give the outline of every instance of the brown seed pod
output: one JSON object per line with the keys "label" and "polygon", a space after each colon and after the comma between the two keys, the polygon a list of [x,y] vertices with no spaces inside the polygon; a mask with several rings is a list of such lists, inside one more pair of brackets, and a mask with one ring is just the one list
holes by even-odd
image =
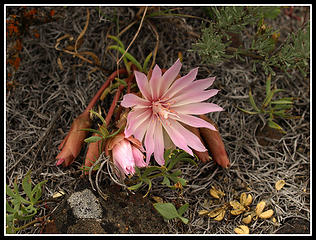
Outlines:
{"label": "brown seed pod", "polygon": [[[197,151],[193,149],[194,154],[204,163],[208,162],[210,158],[209,155],[208,151],[202,152]],[[204,146],[206,146],[200,134],[199,129],[185,124],[183,124],[185,128],[186,128],[197,136],[200,140]]]}
{"label": "brown seed pod", "polygon": [[[215,162],[224,168],[228,168],[230,166],[230,162],[227,155],[224,144],[218,131],[216,131],[211,130],[207,128],[200,128],[200,134],[202,138],[207,145],[210,152]],[[215,126],[216,129],[218,130],[217,126],[214,122],[204,115],[199,115],[201,116],[199,117]]]}

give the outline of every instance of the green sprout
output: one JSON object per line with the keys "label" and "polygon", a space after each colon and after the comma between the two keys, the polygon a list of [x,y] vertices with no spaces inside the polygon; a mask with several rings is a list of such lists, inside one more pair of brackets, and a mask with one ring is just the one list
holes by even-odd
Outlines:
{"label": "green sprout", "polygon": [[[6,233],[13,234],[25,228],[28,224],[18,227],[17,228],[16,223],[20,220],[29,220],[37,214],[38,210],[37,205],[42,195],[42,186],[48,181],[46,180],[39,183],[32,189],[32,183],[30,175],[30,170],[26,175],[22,181],[22,186],[24,193],[20,193],[16,178],[13,184],[13,189],[9,188],[6,184],[6,194],[9,198],[6,199]],[[22,197],[25,193],[26,197]]]}
{"label": "green sprout", "polygon": [[279,92],[286,91],[282,89],[278,89],[275,87],[271,91],[271,74],[267,77],[266,86],[266,96],[260,108],[256,105],[251,89],[249,89],[249,101],[253,109],[253,111],[246,110],[239,107],[236,107],[240,110],[248,114],[254,115],[259,114],[264,115],[268,115],[267,123],[270,128],[276,129],[282,133],[286,133],[282,127],[274,121],[276,118],[287,119],[299,118],[299,116],[292,116],[288,113],[292,110],[293,105],[294,97],[284,97],[277,100],[273,100],[274,95]]}

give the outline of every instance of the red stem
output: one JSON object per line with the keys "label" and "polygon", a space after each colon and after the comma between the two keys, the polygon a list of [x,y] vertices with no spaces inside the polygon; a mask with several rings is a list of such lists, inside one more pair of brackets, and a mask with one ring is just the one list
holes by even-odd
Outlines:
{"label": "red stem", "polygon": [[[108,125],[109,125],[111,118],[114,112],[114,110],[116,106],[116,104],[120,97],[121,93],[121,92],[124,88],[124,85],[120,85],[118,89],[110,107],[107,115],[105,120],[107,124]],[[129,85],[131,84],[129,84],[134,76],[134,74],[132,74],[126,79],[126,83]]]}
{"label": "red stem", "polygon": [[126,69],[119,69],[111,74],[92,99],[86,108],[83,113],[83,115],[86,114],[88,115],[90,110],[91,110],[99,99],[103,92],[109,85],[117,75],[127,73]]}

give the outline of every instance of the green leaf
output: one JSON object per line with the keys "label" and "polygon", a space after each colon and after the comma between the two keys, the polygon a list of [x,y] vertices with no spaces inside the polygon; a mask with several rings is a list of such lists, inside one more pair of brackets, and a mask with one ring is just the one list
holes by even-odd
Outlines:
{"label": "green leaf", "polygon": [[23,180],[22,181],[22,187],[24,191],[28,197],[30,199],[31,199],[32,183],[30,175],[31,171],[28,171]]}
{"label": "green leaf", "polygon": [[280,100],[271,101],[271,104],[293,104],[293,101],[289,100],[284,100],[280,99]]}
{"label": "green leaf", "polygon": [[278,125],[278,124],[271,120],[268,121],[268,126],[271,128],[279,130],[284,133],[285,133],[285,132],[282,127]]}
{"label": "green leaf", "polygon": [[91,136],[91,137],[84,139],[84,142],[88,143],[92,143],[97,142],[103,139],[101,138],[103,137],[97,136]]}
{"label": "green leaf", "polygon": [[126,87],[127,85],[126,81],[125,81],[122,79],[116,77],[115,80],[120,84]]}
{"label": "green leaf", "polygon": [[16,198],[16,196],[18,194],[14,193],[14,191],[10,190],[12,189],[8,187],[10,186],[6,185],[6,194],[11,197],[14,198]]}
{"label": "green leaf", "polygon": [[88,131],[99,134],[100,135],[102,135],[102,132],[98,130],[89,128],[84,128],[86,129],[80,129],[80,131]]}
{"label": "green leaf", "polygon": [[180,216],[182,216],[187,209],[188,209],[189,205],[189,203],[186,203],[183,205],[177,210]]}
{"label": "green leaf", "polygon": [[139,183],[132,186],[128,187],[129,190],[136,190],[140,187],[142,186],[143,182],[142,181],[140,182]]}
{"label": "green leaf", "polygon": [[286,90],[280,89],[275,89],[270,92],[269,93],[264,100],[262,107],[263,108],[267,107],[271,101],[274,94],[278,92],[284,91]]}
{"label": "green leaf", "polygon": [[48,181],[46,180],[45,180],[41,182],[36,185],[32,191],[32,199],[31,201],[33,205],[37,203],[37,202],[40,198],[42,194],[42,186]]}
{"label": "green leaf", "polygon": [[147,167],[141,176],[142,178],[146,178],[148,175],[154,171],[159,170],[157,171],[162,171],[162,168],[158,166],[151,166]]}
{"label": "green leaf", "polygon": [[127,52],[126,51],[126,54],[124,49],[120,47],[115,45],[111,45],[110,47],[109,45],[109,49],[113,49],[118,51],[121,52],[122,56],[125,53],[124,57],[125,57],[131,61],[138,69],[139,71],[143,71],[143,70],[140,64],[132,55]]}
{"label": "green leaf", "polygon": [[152,186],[152,181],[148,178],[142,178],[143,181],[147,184],[148,184],[148,188],[147,193],[143,196],[144,198],[148,195],[150,190],[151,190]]}
{"label": "green leaf", "polygon": [[104,118],[98,113],[91,109],[90,112],[98,117],[106,127],[107,124]]}
{"label": "green leaf", "polygon": [[181,217],[178,212],[174,205],[171,203],[154,203],[153,205],[156,210],[167,220],[173,219],[174,218]]}
{"label": "green leaf", "polygon": [[163,184],[169,187],[171,187],[169,178],[166,176],[164,176],[162,183]]}
{"label": "green leaf", "polygon": [[150,59],[151,59],[152,55],[152,52],[150,52],[148,56],[146,58],[143,65],[143,69],[144,73],[147,73],[148,64]]}
{"label": "green leaf", "polygon": [[237,106],[236,106],[238,109],[248,114],[253,115],[259,114],[259,112],[254,112],[246,110]]}
{"label": "green leaf", "polygon": [[15,208],[12,208],[7,199],[6,202],[6,212],[16,213],[15,212],[17,211],[13,209]]}
{"label": "green leaf", "polygon": [[108,35],[108,37],[116,41],[122,49],[125,49],[125,47],[123,43],[118,39],[120,38],[116,38],[118,37],[112,35]]}
{"label": "green leaf", "polygon": [[249,99],[250,103],[255,111],[258,112],[260,112],[260,110],[255,103],[251,90],[250,88],[249,90]]}
{"label": "green leaf", "polygon": [[190,221],[186,218],[181,216],[179,217],[181,221],[185,224],[186,224]]}

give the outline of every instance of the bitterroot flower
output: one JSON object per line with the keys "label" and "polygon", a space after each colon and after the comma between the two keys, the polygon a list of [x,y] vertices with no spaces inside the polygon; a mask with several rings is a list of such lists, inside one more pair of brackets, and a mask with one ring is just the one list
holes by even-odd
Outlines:
{"label": "bitterroot flower", "polygon": [[135,172],[135,167],[146,167],[147,165],[144,160],[144,154],[141,152],[144,151],[141,143],[136,139],[132,137],[125,138],[124,133],[120,133],[108,142],[106,149],[105,151],[112,150],[112,155],[114,164],[120,171],[122,176],[129,175],[133,175]]}
{"label": "bitterroot flower", "polygon": [[219,90],[215,89],[205,90],[213,84],[215,77],[212,77],[195,81],[198,72],[198,68],[193,69],[186,75],[177,79],[180,69],[182,65],[179,59],[162,75],[161,70],[157,64],[154,68],[149,82],[145,73],[135,71],[135,75],[138,87],[142,93],[142,97],[139,97],[134,94],[128,94],[124,95],[121,105],[126,108],[130,107],[132,108],[127,117],[127,125],[125,129],[125,136],[128,137],[132,135],[141,142],[144,140],[144,145],[146,149],[146,163],[149,163],[152,153],[156,161],[160,165],[164,165],[164,159],[163,155],[165,147],[167,149],[167,142],[171,140],[175,145],[193,156],[191,148],[201,152],[208,151],[197,136],[185,128],[181,123],[198,128],[204,127],[216,131],[216,128],[208,122],[198,117],[192,116],[212,112],[223,111],[221,107],[213,103],[206,102],[202,102],[217,94]]}

